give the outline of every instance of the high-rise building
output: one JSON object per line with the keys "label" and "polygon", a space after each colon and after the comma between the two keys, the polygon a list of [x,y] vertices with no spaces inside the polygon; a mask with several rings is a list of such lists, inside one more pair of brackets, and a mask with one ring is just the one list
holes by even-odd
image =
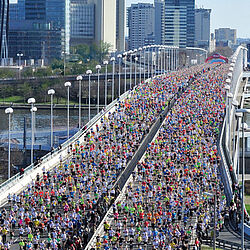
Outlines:
{"label": "high-rise building", "polygon": [[162,44],[162,30],[164,18],[164,0],[156,0],[154,1],[155,11],[155,43],[158,44]]}
{"label": "high-rise building", "polygon": [[137,4],[133,4],[127,9],[128,23],[127,23],[129,30],[129,49],[133,49],[141,47],[145,45],[145,41],[150,41],[150,43],[155,43],[154,38],[155,30],[155,10],[153,4],[143,3],[139,3]]}
{"label": "high-rise building", "polygon": [[166,45],[173,46],[186,47],[186,46],[190,47],[194,47],[195,29],[195,17],[194,19],[195,0],[165,0],[164,11],[164,18],[162,32],[162,43]]}
{"label": "high-rise building", "polygon": [[62,51],[69,55],[70,49],[69,45],[70,33],[70,17],[69,6],[70,0],[19,0],[15,3],[11,3],[10,6],[9,39],[10,49],[10,57],[17,58],[16,54],[19,52],[23,53],[25,59],[44,59],[48,61],[53,58],[58,58],[62,55]]}
{"label": "high-rise building", "polygon": [[216,42],[221,43],[227,43],[229,42],[233,44],[236,44],[236,40],[237,38],[236,33],[237,33],[236,29],[224,28],[218,28],[220,29],[215,29],[215,36]]}
{"label": "high-rise building", "polygon": [[124,51],[125,49],[125,36],[126,18],[126,1],[124,0],[116,0],[116,47],[117,51]]}
{"label": "high-rise building", "polygon": [[70,43],[72,46],[80,44],[91,44],[93,41],[95,37],[95,7],[94,3],[90,3],[89,4],[87,0],[71,0],[70,11]]}
{"label": "high-rise building", "polygon": [[116,0],[90,0],[90,2],[94,2],[95,4],[95,42],[99,44],[101,40],[102,41],[110,44],[111,46],[110,50],[115,52],[116,48]]}
{"label": "high-rise building", "polygon": [[199,9],[195,9],[195,46],[200,47],[207,48],[209,47],[210,33],[210,19],[211,9],[205,9],[201,8]]}
{"label": "high-rise building", "polygon": [[5,65],[7,64],[8,54],[8,30],[9,12],[9,1],[7,0],[0,0],[0,16],[1,20],[0,25],[0,37],[1,41],[0,45],[1,57],[1,65]]}

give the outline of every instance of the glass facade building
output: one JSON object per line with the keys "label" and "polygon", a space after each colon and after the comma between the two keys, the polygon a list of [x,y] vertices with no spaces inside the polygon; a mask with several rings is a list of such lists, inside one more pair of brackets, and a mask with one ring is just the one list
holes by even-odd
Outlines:
{"label": "glass facade building", "polygon": [[163,44],[168,45],[173,45],[181,47],[193,47],[195,38],[195,0],[165,0],[165,14],[163,26],[163,33],[162,37],[163,41]]}
{"label": "glass facade building", "polygon": [[[54,56],[54,58],[60,58],[64,52],[69,55],[70,49],[70,0],[18,0],[17,3],[10,3],[9,43],[12,48],[10,48],[10,56],[16,59],[16,54],[21,51],[24,55],[24,59],[44,59],[48,61]],[[55,37],[53,42],[53,36]],[[19,44],[15,41],[19,41]]]}
{"label": "glass facade building", "polygon": [[70,10],[70,44],[74,46],[75,45],[85,43],[90,43],[94,40],[95,36],[95,6],[93,3],[91,4],[84,3],[82,0],[73,0],[71,1]]}
{"label": "glass facade building", "polygon": [[3,65],[7,64],[8,54],[8,31],[9,13],[9,1],[7,0],[0,0],[0,15],[1,20],[0,27],[0,37],[1,41],[0,45],[1,57],[1,65]]}

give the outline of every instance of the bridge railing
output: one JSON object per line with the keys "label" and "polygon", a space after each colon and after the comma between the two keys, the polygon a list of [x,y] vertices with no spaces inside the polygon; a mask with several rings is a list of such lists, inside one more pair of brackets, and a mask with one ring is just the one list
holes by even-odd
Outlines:
{"label": "bridge railing", "polygon": [[[221,129],[221,132],[219,140],[218,151],[221,158],[220,170],[225,190],[225,194],[227,198],[227,203],[229,204],[233,197],[232,184],[237,182],[236,167],[238,163],[238,159],[239,147],[236,147],[235,153],[232,161],[232,157],[230,143],[229,144],[231,128],[229,132],[229,125],[227,121],[227,117],[225,116],[223,125]],[[232,100],[237,98],[242,78],[244,63],[244,53],[245,47],[239,46],[235,53],[233,57],[237,57],[237,58],[232,74],[232,78],[230,87],[230,91],[233,95],[232,99],[229,103],[229,121],[231,125],[234,122],[235,108],[232,104]],[[244,230],[246,235],[250,237],[250,227],[246,224],[244,224]],[[237,138],[235,145],[239,144],[240,138]],[[240,106],[243,107],[243,101]],[[233,166],[233,168],[230,167]]]}
{"label": "bridge railing", "polygon": [[131,91],[129,90],[119,97],[121,98],[115,100],[106,107],[103,111],[98,114],[93,118],[73,136],[70,138],[59,147],[51,152],[47,154],[40,159],[40,163],[31,165],[26,168],[25,169],[23,174],[18,173],[0,185],[0,205],[5,202],[9,193],[14,193],[19,192],[33,179],[34,179],[37,174],[42,172],[44,167],[46,170],[51,168],[60,162],[60,160],[65,160],[69,155],[69,146],[78,141],[81,143],[84,139],[84,136],[87,131],[91,129],[93,125],[97,123],[103,117],[109,112],[113,109],[118,102],[123,100],[129,96]]}

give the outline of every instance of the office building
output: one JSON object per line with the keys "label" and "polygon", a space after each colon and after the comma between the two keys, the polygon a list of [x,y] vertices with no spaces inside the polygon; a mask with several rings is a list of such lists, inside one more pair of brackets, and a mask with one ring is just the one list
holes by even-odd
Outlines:
{"label": "office building", "polygon": [[165,0],[164,9],[164,18],[162,32],[162,43],[165,45],[183,47],[194,47],[195,31],[195,10],[194,12],[195,6],[195,0]]}
{"label": "office building", "polygon": [[19,21],[15,23],[15,31],[10,25],[9,38],[9,53],[11,57],[17,60],[17,53],[22,53],[23,55],[22,59],[26,60],[33,59],[37,62],[41,59],[43,59],[43,62],[46,64],[50,62],[55,58],[59,59],[61,57],[62,47],[62,35],[60,30],[54,30],[48,29],[48,27],[42,22],[34,24],[31,20],[24,20],[21,24]]}
{"label": "office building", "polygon": [[224,28],[218,28],[220,29],[215,29],[215,36],[216,42],[223,44],[223,43],[227,44],[231,44],[230,43],[234,45],[235,43],[236,45],[236,40],[237,38],[236,33],[236,29]]}
{"label": "office building", "polygon": [[93,41],[95,37],[95,7],[94,3],[89,3],[85,0],[71,0],[70,11],[70,42],[71,46],[74,46],[80,44],[91,44]]}
{"label": "office building", "polygon": [[133,49],[141,47],[145,45],[145,41],[149,42],[150,41],[154,43],[152,37],[154,37],[155,31],[155,12],[153,4],[141,3],[137,4],[133,4],[127,9],[128,23],[127,23],[129,30],[129,49]]}
{"label": "office building", "polygon": [[195,9],[195,46],[207,49],[209,47],[210,33],[210,19],[211,9],[205,9],[201,8],[199,9]]}
{"label": "office building", "polygon": [[9,39],[10,49],[10,57],[17,59],[16,54],[20,52],[24,55],[22,59],[43,59],[48,62],[54,58],[60,58],[63,53],[69,54],[70,50],[69,44],[70,36],[70,0],[19,0],[15,3],[11,3],[10,6]]}
{"label": "office building", "polygon": [[111,46],[110,50],[112,51],[116,51],[116,0],[91,0],[89,1],[95,3],[95,41],[96,43],[100,43],[102,41],[106,43],[109,43]]}
{"label": "office building", "polygon": [[164,18],[164,0],[156,0],[154,1],[155,13],[155,44],[162,44],[162,30]]}
{"label": "office building", "polygon": [[1,60],[1,65],[5,65],[7,64],[8,56],[8,31],[9,13],[9,1],[7,0],[0,0],[0,14],[1,19],[0,28],[1,28],[0,32],[0,36],[1,44],[0,42]]}
{"label": "office building", "polygon": [[124,51],[125,49],[125,36],[126,18],[126,1],[124,0],[116,0],[116,47],[117,51]]}

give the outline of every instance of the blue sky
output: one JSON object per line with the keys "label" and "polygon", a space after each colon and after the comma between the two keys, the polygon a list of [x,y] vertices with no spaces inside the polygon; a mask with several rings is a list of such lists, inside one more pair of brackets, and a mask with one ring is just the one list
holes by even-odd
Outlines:
{"label": "blue sky", "polygon": [[[196,6],[201,7],[208,8],[212,9],[211,18],[211,32],[213,32],[215,28],[223,27],[236,28],[238,37],[250,37],[250,0],[196,0]],[[153,3],[155,0],[127,0],[127,6],[131,6],[131,3],[136,3],[140,2],[145,3]]]}

